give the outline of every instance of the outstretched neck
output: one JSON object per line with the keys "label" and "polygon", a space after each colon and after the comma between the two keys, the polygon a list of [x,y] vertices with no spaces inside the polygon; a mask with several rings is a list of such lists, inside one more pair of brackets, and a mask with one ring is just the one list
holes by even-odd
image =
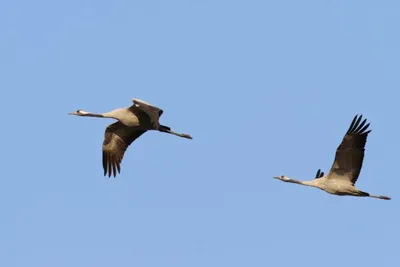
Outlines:
{"label": "outstretched neck", "polygon": [[112,111],[104,113],[101,114],[97,113],[93,113],[87,112],[84,114],[82,115],[85,116],[93,117],[104,118],[109,118],[118,119],[117,116],[117,112],[115,111]]}
{"label": "outstretched neck", "polygon": [[288,178],[290,179],[286,180],[286,182],[298,184],[306,186],[310,186],[315,187],[314,183],[312,182],[314,181],[301,181]]}
{"label": "outstretched neck", "polygon": [[78,111],[68,113],[69,115],[73,115],[87,117],[108,118],[111,118],[119,120],[119,117],[124,117],[120,115],[123,114],[121,115],[126,115],[120,111],[126,111],[123,109],[117,109],[112,111],[100,114],[98,113],[93,113],[82,110],[76,110]]}
{"label": "outstretched neck", "polygon": [[102,118],[106,117],[102,114],[92,113],[87,112],[89,113],[87,113],[81,116],[95,117]]}

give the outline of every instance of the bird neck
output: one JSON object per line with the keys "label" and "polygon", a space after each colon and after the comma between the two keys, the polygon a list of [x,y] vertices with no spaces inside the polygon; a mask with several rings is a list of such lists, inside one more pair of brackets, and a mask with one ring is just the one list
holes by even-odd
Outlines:
{"label": "bird neck", "polygon": [[81,116],[96,117],[102,118],[105,117],[103,114],[92,113],[87,113]]}
{"label": "bird neck", "polygon": [[86,112],[85,110],[85,113],[78,115],[81,116],[93,117],[102,118],[112,118],[117,119],[116,116],[115,112],[114,111],[108,112],[102,114],[96,113]]}
{"label": "bird neck", "polygon": [[126,113],[126,109],[120,108],[114,110],[101,114],[101,117],[108,118],[110,118],[118,120],[122,120],[123,116],[123,115],[127,115]]}
{"label": "bird neck", "polygon": [[314,183],[312,182],[314,181],[301,181],[292,179],[288,179],[290,180],[287,180],[287,182],[298,184],[300,184],[306,186],[310,186],[315,187]]}

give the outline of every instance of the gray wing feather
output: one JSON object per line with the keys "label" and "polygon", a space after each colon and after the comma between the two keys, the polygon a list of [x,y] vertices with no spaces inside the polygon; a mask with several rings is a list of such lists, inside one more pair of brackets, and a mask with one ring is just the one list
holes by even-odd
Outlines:
{"label": "gray wing feather", "polygon": [[120,173],[120,165],[124,156],[124,154],[129,145],[147,131],[132,127],[128,127],[118,121],[110,125],[106,128],[104,140],[102,148],[103,153],[102,158],[104,173],[105,177],[108,173],[109,178],[111,175],[116,176],[117,172]]}
{"label": "gray wing feather", "polygon": [[367,130],[370,124],[366,124],[366,118],[361,123],[362,115],[356,115],[353,120],[340,145],[338,146],[333,164],[327,178],[330,179],[340,179],[350,181],[354,185],[358,178],[361,171],[362,166],[364,157],[365,147],[368,135],[372,130]]}
{"label": "gray wing feather", "polygon": [[159,119],[163,113],[163,110],[157,107],[150,104],[139,99],[133,99],[134,105],[137,108],[141,110],[145,113],[146,113],[152,123],[154,127],[154,128],[158,128],[159,124]]}

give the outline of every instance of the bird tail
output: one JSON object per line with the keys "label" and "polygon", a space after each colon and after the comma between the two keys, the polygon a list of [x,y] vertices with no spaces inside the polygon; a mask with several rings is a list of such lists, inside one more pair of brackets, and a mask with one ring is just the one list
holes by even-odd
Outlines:
{"label": "bird tail", "polygon": [[371,195],[368,193],[363,191],[359,191],[361,197],[362,196],[368,197]]}
{"label": "bird tail", "polygon": [[171,129],[171,128],[167,126],[161,125],[159,127],[160,132],[161,131],[167,132],[172,130]]}

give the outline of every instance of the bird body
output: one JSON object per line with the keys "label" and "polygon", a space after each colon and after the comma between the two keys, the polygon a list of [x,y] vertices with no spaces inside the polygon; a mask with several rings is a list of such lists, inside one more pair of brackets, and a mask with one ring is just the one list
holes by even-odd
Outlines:
{"label": "bird body", "polygon": [[315,187],[320,189],[328,193],[335,195],[352,195],[357,194],[357,190],[355,190],[355,187],[348,182],[347,182],[343,180],[327,179],[326,177],[321,177],[320,179],[316,180],[315,179],[310,181],[302,181],[303,185]]}
{"label": "bird body", "polygon": [[139,121],[139,117],[131,110],[128,108],[119,108],[105,113],[104,112],[103,117],[107,118],[111,118],[115,119],[119,121],[123,124],[128,127],[139,127],[146,128],[145,125],[141,125]]}
{"label": "bird body", "polygon": [[159,124],[159,117],[163,114],[163,110],[139,99],[132,99],[133,105],[126,108],[118,108],[108,112],[100,114],[96,113],[92,113],[81,110],[69,113],[71,115],[88,117],[109,118],[116,119],[117,121],[106,128],[102,151],[103,149],[103,163],[104,175],[108,174],[109,178],[112,174],[115,178],[117,171],[120,173],[120,166],[125,152],[129,145],[142,135],[144,133],[149,130],[156,130],[189,139],[193,139],[190,135],[177,133],[173,131],[169,127]]}
{"label": "bird body", "polygon": [[318,188],[330,194],[342,196],[348,196],[369,197],[387,200],[391,199],[390,197],[373,195],[355,188],[355,184],[361,171],[367,138],[371,130],[367,130],[370,123],[366,124],[366,118],[361,123],[362,115],[356,115],[353,120],[340,145],[338,146],[333,164],[329,173],[325,176],[319,168],[314,179],[309,181],[300,181],[292,179],[283,175],[275,177],[273,178],[286,182],[294,183]]}

